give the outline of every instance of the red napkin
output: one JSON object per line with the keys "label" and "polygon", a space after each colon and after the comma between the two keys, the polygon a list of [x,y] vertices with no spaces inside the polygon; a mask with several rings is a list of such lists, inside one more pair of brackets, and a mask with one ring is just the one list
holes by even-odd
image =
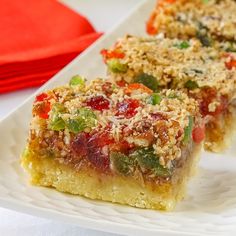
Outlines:
{"label": "red napkin", "polygon": [[12,1],[6,0],[1,0],[0,3],[0,87],[0,93],[12,91],[18,89],[40,85],[45,82],[98,38],[101,34],[96,32],[87,19],[71,10],[55,0],[40,0],[36,1],[30,0],[16,0]]}

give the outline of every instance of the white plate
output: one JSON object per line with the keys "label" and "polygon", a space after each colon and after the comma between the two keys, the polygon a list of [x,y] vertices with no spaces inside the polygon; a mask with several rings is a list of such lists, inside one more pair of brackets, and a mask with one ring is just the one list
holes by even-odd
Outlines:
{"label": "white plate", "polygon": [[[236,164],[235,151],[236,139],[233,143],[232,148],[228,150],[224,155],[216,155],[203,153],[198,176],[193,179],[189,184],[188,196],[183,202],[179,204],[175,212],[169,213],[164,213],[156,211],[144,210],[108,203],[86,199],[81,197],[64,194],[51,189],[30,186],[28,183],[28,177],[19,164],[19,156],[25,144],[31,115],[31,107],[34,95],[1,122],[0,124],[0,206],[22,212],[38,216],[59,220],[88,228],[123,234],[142,235],[146,234],[156,235],[158,231],[162,235],[236,235]],[[71,76],[78,73],[90,78],[94,78],[105,74],[105,68],[100,57],[99,52],[102,48],[111,46],[115,41],[117,37],[120,37],[127,33],[132,34],[141,35],[145,34],[145,21],[154,5],[154,0],[148,0],[139,4],[135,10],[117,27],[108,34],[98,41],[81,56],[77,58],[38,91],[38,92],[67,82]]]}

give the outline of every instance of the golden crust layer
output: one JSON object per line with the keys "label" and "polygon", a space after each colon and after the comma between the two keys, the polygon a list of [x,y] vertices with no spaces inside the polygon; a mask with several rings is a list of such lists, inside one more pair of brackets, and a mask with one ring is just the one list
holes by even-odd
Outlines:
{"label": "golden crust layer", "polygon": [[51,158],[43,158],[36,156],[29,150],[22,155],[21,162],[22,166],[31,174],[31,183],[35,185],[54,187],[59,191],[79,195],[93,199],[101,200],[116,203],[124,204],[140,208],[144,208],[160,210],[173,210],[177,202],[184,197],[186,184],[190,175],[194,173],[198,158],[197,154],[200,150],[200,145],[195,145],[193,151],[184,164],[179,170],[172,182],[167,182],[160,185],[154,185],[150,183],[143,183],[134,179],[117,175],[107,175],[99,173],[92,169],[77,171],[63,164],[60,164]]}

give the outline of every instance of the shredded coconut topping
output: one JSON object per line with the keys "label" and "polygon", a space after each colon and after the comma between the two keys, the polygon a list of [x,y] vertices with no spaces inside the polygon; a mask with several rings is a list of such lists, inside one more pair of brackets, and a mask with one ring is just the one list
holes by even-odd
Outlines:
{"label": "shredded coconut topping", "polygon": [[[159,104],[153,105],[149,102],[151,94],[143,92],[138,89],[127,93],[127,86],[121,87],[101,79],[97,79],[81,89],[65,86],[46,92],[46,93],[53,97],[49,100],[53,109],[49,112],[49,119],[44,120],[38,117],[36,112],[31,125],[31,132],[37,136],[44,131],[50,135],[59,132],[51,129],[50,123],[53,115],[55,105],[59,102],[67,111],[59,116],[66,122],[76,117],[77,110],[83,108],[92,109],[96,117],[96,122],[90,127],[82,131],[89,134],[96,132],[101,134],[105,132],[109,132],[111,138],[118,142],[125,141],[137,147],[153,147],[155,152],[159,157],[162,165],[170,165],[170,161],[181,157],[181,150],[183,146],[184,130],[189,124],[189,117],[193,117],[195,125],[201,124],[201,118],[199,114],[198,104],[194,99],[190,98],[184,93],[179,91],[165,90],[159,93],[161,100]],[[87,104],[89,100],[98,97],[102,97],[105,101],[109,101],[109,107],[103,110],[95,109]],[[74,137],[65,126],[64,130],[59,131],[63,137],[64,149],[68,150],[71,139]],[[104,85],[112,87],[112,92],[108,94],[106,89],[104,89]],[[37,102],[33,104],[36,108],[41,102]],[[126,108],[130,104],[130,108]],[[135,108],[132,107],[134,103]]]}
{"label": "shredded coconut topping", "polygon": [[140,74],[143,73],[154,76],[158,82],[160,86],[170,88],[181,89],[185,88],[185,84],[188,80],[195,81],[200,88],[205,87],[214,87],[219,93],[219,95],[227,95],[230,101],[235,96],[236,86],[236,69],[229,70],[226,68],[225,63],[228,58],[223,57],[216,49],[203,47],[198,40],[191,39],[185,48],[179,48],[179,45],[184,41],[177,39],[158,39],[151,37],[147,38],[143,38],[132,36],[127,36],[124,38],[119,40],[115,47],[124,53],[124,58],[120,59],[120,62],[125,64],[129,67],[126,73],[115,73],[109,72],[116,81],[123,80],[127,81],[129,83],[134,82],[135,78]]}
{"label": "shredded coconut topping", "polygon": [[172,3],[158,4],[150,17],[151,25],[158,33],[164,33],[166,37],[173,38],[180,38],[185,39],[195,37],[199,37],[199,35],[207,35],[212,40],[216,40],[216,42],[210,42],[215,44],[226,49],[230,47],[231,42],[234,42],[235,45],[236,35],[236,20],[235,16],[236,8],[236,2],[233,0],[210,0],[206,1],[200,0],[179,0]]}

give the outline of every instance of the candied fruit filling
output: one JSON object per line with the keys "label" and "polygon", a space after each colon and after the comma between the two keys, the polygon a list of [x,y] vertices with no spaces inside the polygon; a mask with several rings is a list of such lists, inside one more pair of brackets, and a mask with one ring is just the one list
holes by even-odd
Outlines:
{"label": "candied fruit filling", "polygon": [[[143,75],[137,79],[141,83],[125,84],[121,87],[114,83],[99,79],[92,82],[88,87],[85,83],[85,79],[79,76],[74,76],[68,86],[54,89],[37,96],[34,104],[33,113],[36,126],[31,128],[31,143],[38,142],[40,155],[50,156],[61,162],[71,165],[76,168],[91,167],[103,172],[114,174],[134,176],[140,173],[148,178],[168,178],[172,175],[176,161],[181,158],[181,152],[183,148],[191,148],[192,142],[199,143],[204,139],[204,132],[198,110],[198,104],[184,93],[168,90],[159,92],[155,89],[159,86],[155,81],[149,82],[150,76]],[[185,112],[184,116],[181,112]]]}
{"label": "candied fruit filling", "polygon": [[102,96],[95,96],[97,97],[93,97],[87,101],[87,105],[96,110],[99,110],[100,111],[109,109],[109,101],[105,98]]}
{"label": "candied fruit filling", "polygon": [[[207,87],[203,87],[205,88],[201,88],[200,92],[191,94],[190,92],[190,96],[193,96],[199,103],[200,112],[204,117],[208,115],[215,116],[222,114],[223,112],[227,110],[229,102],[229,100],[227,96],[225,95],[219,95],[216,89],[215,88]],[[211,104],[215,106],[212,107]]]}
{"label": "candied fruit filling", "polygon": [[137,114],[137,109],[140,105],[138,100],[130,99],[125,99],[124,101],[117,103],[117,111],[116,115],[119,116],[123,116],[127,118],[131,118],[132,117],[136,114]]}

